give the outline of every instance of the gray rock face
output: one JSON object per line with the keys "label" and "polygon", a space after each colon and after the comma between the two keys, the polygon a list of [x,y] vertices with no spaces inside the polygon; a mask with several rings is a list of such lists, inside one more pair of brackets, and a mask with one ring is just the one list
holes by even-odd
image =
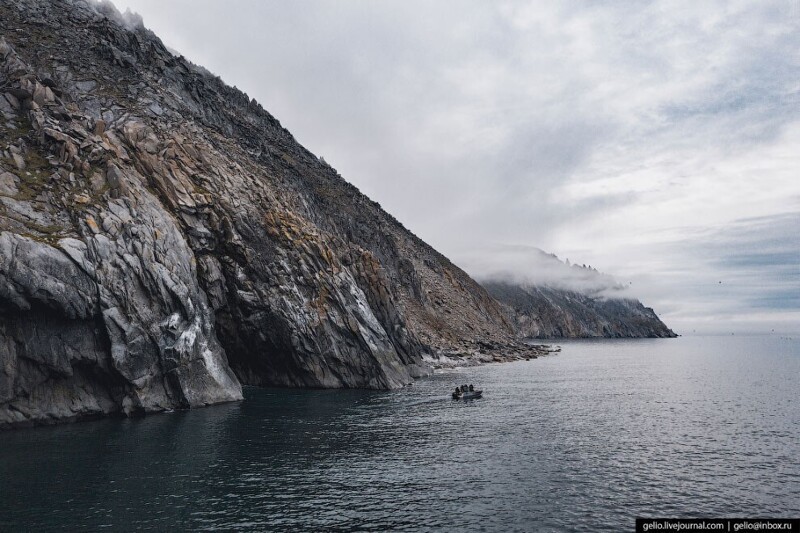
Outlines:
{"label": "gray rock face", "polygon": [[484,289],[340,177],[336,171],[299,145],[262,106],[201,68],[173,55],[139,20],[127,20],[108,4],[82,0],[6,0],[0,6],[0,428],[117,413],[132,414],[240,399],[241,383],[286,386],[395,388],[429,372],[438,357],[464,361],[535,357],[541,350],[519,344],[513,337],[513,323]]}

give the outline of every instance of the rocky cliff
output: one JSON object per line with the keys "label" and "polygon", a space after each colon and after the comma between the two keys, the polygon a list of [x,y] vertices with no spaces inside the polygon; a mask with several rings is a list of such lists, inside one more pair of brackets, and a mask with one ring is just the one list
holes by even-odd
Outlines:
{"label": "rocky cliff", "polygon": [[301,145],[256,101],[170,51],[134,17],[121,15],[109,4],[83,0],[1,0],[0,5],[0,428],[118,413],[133,414],[241,399],[241,384],[285,386],[395,388],[427,373],[440,355],[483,360],[536,357],[538,350],[515,342],[508,314],[475,281],[415,236]]}
{"label": "rocky cliff", "polygon": [[509,318],[515,325],[515,329],[520,337],[545,339],[605,337],[609,338],[676,337],[675,333],[664,324],[652,309],[646,307],[636,299],[594,296],[561,288],[520,284],[500,281],[484,282],[486,288],[493,297],[507,306]]}
{"label": "rocky cliff", "polygon": [[660,319],[652,309],[646,307],[631,295],[629,287],[618,282],[612,277],[586,265],[572,265],[540,250],[535,250],[527,255],[526,261],[530,268],[527,276],[498,271],[481,282],[494,299],[502,303],[517,334],[524,338],[572,338],[605,337],[611,338],[672,337],[677,336]]}

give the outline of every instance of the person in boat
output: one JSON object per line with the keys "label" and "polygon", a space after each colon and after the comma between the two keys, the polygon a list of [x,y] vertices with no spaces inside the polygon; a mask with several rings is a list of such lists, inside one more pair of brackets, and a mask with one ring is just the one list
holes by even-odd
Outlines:
{"label": "person in boat", "polygon": [[470,384],[468,388],[469,392],[473,392],[474,390],[473,384]]}
{"label": "person in boat", "polygon": [[454,396],[457,397],[461,395],[462,393],[460,388],[458,387],[455,388]]}

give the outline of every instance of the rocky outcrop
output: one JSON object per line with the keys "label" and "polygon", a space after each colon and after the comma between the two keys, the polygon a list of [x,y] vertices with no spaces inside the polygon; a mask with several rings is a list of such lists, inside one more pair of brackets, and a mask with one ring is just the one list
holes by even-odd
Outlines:
{"label": "rocky outcrop", "polygon": [[541,286],[509,281],[484,281],[483,285],[495,299],[504,304],[519,337],[544,339],[601,337],[612,338],[672,337],[677,336],[659,318],[653,310],[642,305],[638,300],[630,298],[610,297],[601,293],[589,294],[561,287]]}
{"label": "rocky outcrop", "polygon": [[631,282],[625,284],[589,265],[570,263],[569,258],[563,261],[556,256],[536,248],[515,248],[513,255],[504,250],[508,270],[485,271],[481,283],[504,308],[518,337],[547,339],[600,337],[615,338],[670,337],[676,336],[659,318],[653,310],[645,307],[632,295]]}
{"label": "rocky outcrop", "polygon": [[7,0],[0,4],[0,428],[118,413],[131,414],[241,399],[241,384],[288,386],[393,388],[407,384],[443,360],[459,362],[532,358],[543,351],[517,342],[507,314],[475,281],[415,236],[304,147],[254,100],[170,51],[134,17],[120,15],[110,4],[83,0]]}

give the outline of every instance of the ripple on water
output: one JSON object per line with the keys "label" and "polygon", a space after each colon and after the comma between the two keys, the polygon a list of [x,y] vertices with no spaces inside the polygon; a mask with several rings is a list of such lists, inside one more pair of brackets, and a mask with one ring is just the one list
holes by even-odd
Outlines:
{"label": "ripple on water", "polygon": [[[534,361],[470,368],[436,375],[397,392],[246,389],[246,402],[135,420],[112,420],[2,434],[0,441],[0,529],[188,528],[286,531],[309,530],[358,530],[432,531],[464,525],[478,531],[629,530],[635,516],[754,515],[787,516],[800,513],[800,424],[795,379],[800,370],[800,348],[797,342],[775,339],[682,339],[566,343],[560,355]],[[449,400],[449,390],[463,382],[481,384],[486,398],[470,402]]]}

